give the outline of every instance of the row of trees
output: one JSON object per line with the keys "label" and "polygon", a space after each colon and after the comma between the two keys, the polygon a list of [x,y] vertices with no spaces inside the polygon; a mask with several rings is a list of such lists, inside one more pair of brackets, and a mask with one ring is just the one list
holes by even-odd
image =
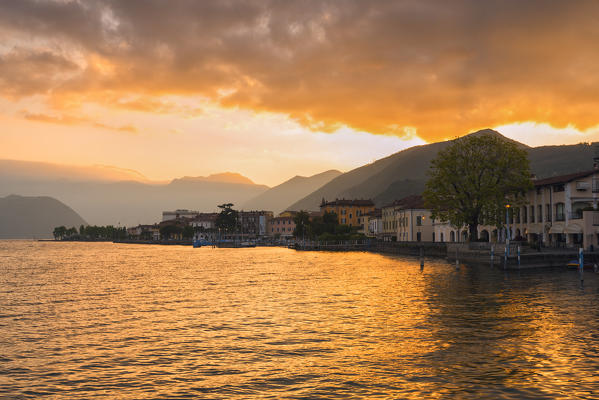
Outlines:
{"label": "row of trees", "polygon": [[53,234],[54,238],[58,240],[73,239],[96,240],[112,240],[125,239],[127,236],[127,232],[125,227],[115,227],[111,225],[105,226],[87,225],[89,226],[81,225],[78,229],[74,227],[68,228],[64,226],[54,227]]}
{"label": "row of trees", "polygon": [[192,239],[196,230],[192,226],[188,225],[184,226],[174,225],[163,225],[159,230],[160,234],[162,238],[170,238],[176,236],[180,236],[185,239]]}

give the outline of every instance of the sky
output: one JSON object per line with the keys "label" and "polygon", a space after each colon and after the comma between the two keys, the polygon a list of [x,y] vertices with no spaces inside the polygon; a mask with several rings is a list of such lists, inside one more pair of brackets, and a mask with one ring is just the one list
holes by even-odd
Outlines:
{"label": "sky", "polygon": [[415,145],[449,139],[489,127],[531,146],[599,141],[599,1],[422,0],[399,1],[227,1],[3,0],[0,4],[0,158],[86,165],[102,164],[137,170],[150,178],[160,180],[186,175],[195,176],[226,171],[240,172],[258,183],[274,185],[295,175],[310,175],[334,168],[345,171]]}

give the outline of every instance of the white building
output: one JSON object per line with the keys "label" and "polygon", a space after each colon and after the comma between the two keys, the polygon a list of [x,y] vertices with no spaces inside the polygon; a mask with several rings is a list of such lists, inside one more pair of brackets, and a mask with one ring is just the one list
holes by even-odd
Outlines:
{"label": "white building", "polygon": [[[478,228],[479,238],[493,242],[505,240],[506,235],[513,240],[522,240],[531,243],[542,242],[545,246],[582,247],[588,249],[591,245],[597,248],[599,235],[599,212],[597,208],[599,201],[599,169],[595,169],[576,173],[537,180],[533,180],[534,188],[525,194],[524,205],[509,207],[507,212],[509,225],[509,232],[504,228],[498,229],[492,226],[482,225]],[[466,227],[459,228],[453,227],[446,223],[435,221],[433,225],[436,241],[453,242],[467,240],[468,234]]]}
{"label": "white building", "polygon": [[424,202],[421,196],[413,195],[402,199],[397,202],[398,206],[396,208],[395,215],[397,230],[396,240],[402,242],[425,241],[435,242],[435,233],[433,227],[433,222],[431,216],[431,211],[424,206]]}
{"label": "white building", "polygon": [[362,231],[366,236],[373,237],[379,237],[382,233],[382,213],[380,209],[376,209],[369,213],[365,214],[362,219]]}

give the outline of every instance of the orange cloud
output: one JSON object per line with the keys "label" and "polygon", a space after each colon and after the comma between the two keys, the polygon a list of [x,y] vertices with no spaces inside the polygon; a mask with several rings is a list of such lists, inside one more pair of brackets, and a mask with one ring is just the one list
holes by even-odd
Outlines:
{"label": "orange cloud", "polygon": [[428,141],[456,136],[479,128],[523,121],[545,122],[557,127],[572,126],[584,130],[599,124],[599,77],[595,70],[599,60],[596,44],[599,39],[599,3],[593,0],[576,2],[467,0],[453,2],[431,1],[389,1],[303,2],[248,1],[236,3],[179,1],[176,6],[164,1],[79,3],[57,1],[9,0],[3,3],[0,27],[24,47],[31,37],[48,46],[0,54],[0,86],[10,96],[42,94],[57,108],[75,108],[92,100],[111,107],[154,113],[180,113],[180,107],[161,100],[163,96],[204,96],[224,106],[286,114],[313,130],[333,131],[343,126],[374,133],[409,136],[415,132]]}
{"label": "orange cloud", "polygon": [[65,125],[88,125],[113,131],[118,131],[136,134],[138,133],[138,129],[132,125],[114,126],[99,122],[94,121],[87,117],[79,117],[68,115],[63,115],[57,116],[40,113],[29,113],[25,112],[24,118],[31,121]]}

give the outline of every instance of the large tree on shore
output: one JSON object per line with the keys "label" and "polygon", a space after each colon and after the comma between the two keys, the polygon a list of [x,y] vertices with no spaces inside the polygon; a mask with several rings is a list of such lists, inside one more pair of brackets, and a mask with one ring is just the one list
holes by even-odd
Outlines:
{"label": "large tree on shore", "polygon": [[492,133],[488,134],[474,135],[454,140],[450,146],[439,152],[437,156],[431,163],[426,189],[423,195],[427,206],[432,209],[433,218],[448,222],[457,227],[468,225],[470,242],[478,239],[477,228],[481,223],[499,226],[503,224],[506,204],[518,202],[518,196],[532,187],[529,163],[526,151],[513,142]]}
{"label": "large tree on shore", "polygon": [[234,204],[230,203],[225,203],[218,206],[221,210],[216,219],[215,226],[225,232],[236,232],[238,225],[238,219],[239,215],[238,211],[233,209]]}

